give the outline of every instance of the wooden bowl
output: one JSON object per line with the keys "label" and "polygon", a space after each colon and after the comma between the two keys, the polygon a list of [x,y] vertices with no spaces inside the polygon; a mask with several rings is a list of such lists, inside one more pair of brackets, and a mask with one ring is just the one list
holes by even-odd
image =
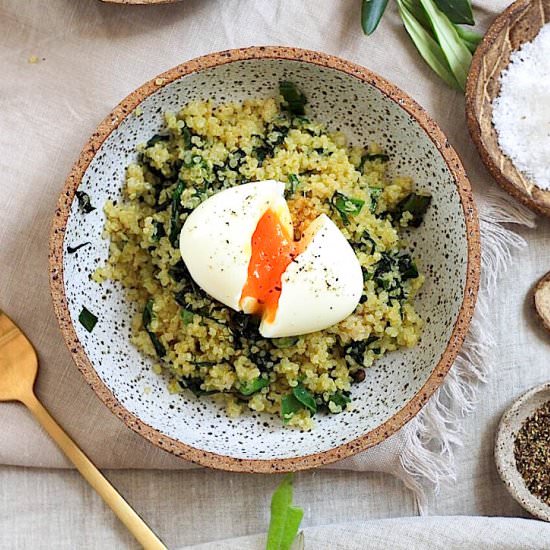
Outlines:
{"label": "wooden bowl", "polygon": [[508,66],[511,54],[525,43],[533,40],[543,25],[550,21],[550,0],[518,0],[510,6],[493,22],[475,53],[472,62],[466,86],[466,112],[469,131],[484,163],[498,183],[509,193],[533,211],[546,216],[550,216],[550,192],[539,188],[515,167],[509,158],[499,148],[497,134],[492,122],[492,102],[499,95],[501,71]]}
{"label": "wooden bowl", "polygon": [[[83,376],[104,403],[131,428],[162,449],[205,466],[236,471],[267,472],[307,469],[342,459],[384,441],[415,416],[442,383],[465,338],[474,309],[480,270],[479,227],[470,185],[458,157],[437,125],[418,104],[395,86],[361,66],[318,52],[282,47],[255,47],[215,53],[183,63],[139,87],[111,112],[88,141],[67,180],[59,200],[53,224],[50,253],[50,278],[54,307],[66,342]],[[209,99],[216,103],[276,95],[280,80],[294,81],[308,98],[308,111],[314,118],[343,131],[354,145],[375,141],[393,155],[388,166],[391,176],[401,173],[412,176],[418,189],[432,194],[432,204],[421,227],[410,233],[410,249],[428,279],[414,304],[426,322],[420,343],[412,348],[389,353],[366,370],[366,380],[353,390],[355,409],[348,414],[318,416],[314,430],[306,433],[282,427],[281,419],[253,411],[237,418],[227,418],[222,404],[189,393],[169,394],[164,378],[153,372],[153,361],[139,353],[130,340],[128,328],[133,312],[121,287],[109,280],[100,286],[89,279],[92,272],[107,259],[109,244],[102,236],[105,218],[102,206],[106,200],[120,200],[126,166],[137,159],[136,147],[164,128],[163,111],[173,111],[190,101]],[[99,317],[91,334],[77,320],[84,306]],[[79,212],[75,191],[87,192],[96,209],[88,213]],[[85,242],[89,244],[70,255],[68,247]]]}

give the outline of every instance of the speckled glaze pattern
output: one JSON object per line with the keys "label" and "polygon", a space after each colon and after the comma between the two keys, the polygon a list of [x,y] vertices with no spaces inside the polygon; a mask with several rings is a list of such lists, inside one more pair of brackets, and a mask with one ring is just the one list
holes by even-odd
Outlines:
{"label": "speckled glaze pattern", "polygon": [[514,454],[514,444],[516,436],[522,425],[537,409],[550,400],[550,382],[529,390],[512,404],[502,417],[497,431],[495,443],[495,459],[498,472],[510,493],[517,502],[532,514],[542,520],[550,521],[550,507],[535,496],[529,491],[521,475],[517,469]]}
{"label": "speckled glaze pattern", "polygon": [[[80,370],[103,402],[128,425],[158,446],[178,456],[211,467],[237,471],[270,472],[306,469],[344,458],[385,440],[414,416],[442,382],[463,342],[474,308],[478,285],[480,257],[478,221],[470,187],[459,159],[438,127],[414,101],[389,83],[364,68],[325,54],[292,48],[260,47],[219,52],[182,64],[145,84],[118,105],[92,136],[68,178],[56,212],[51,235],[51,288],[55,309],[64,337]],[[108,256],[108,242],[101,238],[104,218],[101,207],[106,199],[120,199],[125,167],[136,158],[135,147],[162,128],[162,111],[175,110],[194,99],[222,102],[273,96],[281,79],[292,80],[307,94],[310,116],[326,123],[331,130],[343,130],[354,144],[365,144],[375,140],[391,155],[390,173],[413,175],[419,189],[432,193],[433,202],[422,228],[409,233],[410,246],[427,280],[416,304],[426,323],[421,343],[414,349],[391,353],[367,371],[366,381],[353,389],[354,411],[343,414],[316,417],[316,429],[307,433],[283,428],[278,418],[252,413],[231,420],[212,400],[167,393],[165,380],[151,371],[151,362],[137,352],[129,342],[131,310],[120,287],[108,282],[100,286],[90,281],[89,276]],[[80,212],[74,199],[76,188],[88,192],[96,209],[87,215]],[[83,305],[100,317],[91,335],[77,321]],[[70,255],[66,247],[87,242],[91,243]],[[134,111],[139,104],[141,115]]]}
{"label": "speckled glaze pattern", "polygon": [[550,216],[550,191],[539,188],[521,172],[517,170],[512,162],[501,150],[498,144],[498,137],[492,119],[493,111],[492,102],[500,94],[500,75],[509,64],[511,54],[525,43],[533,40],[544,24],[550,22],[550,0],[518,0],[512,4],[492,23],[474,54],[469,73],[466,89],[466,113],[469,131],[483,162],[497,182],[509,193],[533,211],[546,216]]}

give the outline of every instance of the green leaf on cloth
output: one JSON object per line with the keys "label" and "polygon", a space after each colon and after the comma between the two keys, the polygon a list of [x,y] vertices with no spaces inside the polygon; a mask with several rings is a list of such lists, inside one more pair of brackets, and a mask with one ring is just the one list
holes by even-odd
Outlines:
{"label": "green leaf on cloth", "polygon": [[293,488],[293,475],[288,473],[273,494],[271,502],[271,516],[266,546],[266,550],[290,550],[293,542],[296,537],[299,527],[303,517],[303,509],[292,506]]}
{"label": "green leaf on cloth", "polygon": [[363,30],[366,35],[372,34],[376,29],[385,11],[388,1],[389,0],[363,0],[361,14],[361,22]]}

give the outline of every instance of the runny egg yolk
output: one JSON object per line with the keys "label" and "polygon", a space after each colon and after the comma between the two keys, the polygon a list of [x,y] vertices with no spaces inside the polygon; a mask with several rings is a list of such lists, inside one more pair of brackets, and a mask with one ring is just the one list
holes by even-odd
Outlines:
{"label": "runny egg yolk", "polygon": [[251,244],[251,257],[248,269],[248,277],[241,296],[241,303],[246,297],[254,298],[257,302],[257,307],[255,313],[261,315],[265,321],[270,322],[274,320],[282,288],[281,283],[282,275],[298,253],[297,246],[292,237],[275,212],[269,208],[261,217],[253,234]]}

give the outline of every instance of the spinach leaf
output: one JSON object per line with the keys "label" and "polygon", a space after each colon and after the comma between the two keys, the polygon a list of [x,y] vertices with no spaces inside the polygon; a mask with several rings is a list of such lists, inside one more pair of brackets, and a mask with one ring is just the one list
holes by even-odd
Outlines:
{"label": "spinach leaf", "polygon": [[461,24],[474,25],[475,23],[472,10],[471,0],[434,0],[437,6],[450,20],[452,22],[456,24]]}
{"label": "spinach leaf", "polygon": [[416,193],[412,193],[404,198],[396,207],[396,213],[400,216],[405,212],[412,214],[412,218],[409,223],[410,226],[416,228],[420,226],[424,218],[424,216],[432,200],[432,197],[428,195],[421,195]]}
{"label": "spinach leaf", "polygon": [[383,163],[387,163],[390,159],[389,155],[382,153],[365,153],[361,158],[358,169],[362,173],[364,173],[364,166],[367,161],[372,161],[379,160]]}
{"label": "spinach leaf", "polygon": [[185,147],[187,149],[191,148],[192,143],[191,140],[192,135],[193,135],[191,131],[186,125],[181,128],[181,132]]}
{"label": "spinach leaf", "polygon": [[259,377],[253,380],[240,384],[239,389],[240,393],[245,396],[249,396],[259,391],[263,388],[268,386],[270,382],[267,378]]}
{"label": "spinach leaf", "polygon": [[78,206],[81,212],[86,214],[91,212],[97,208],[91,205],[91,201],[89,195],[82,191],[76,191],[75,195],[76,195],[78,202]]}
{"label": "spinach leaf", "polygon": [[340,391],[333,394],[329,397],[329,401],[333,402],[335,405],[340,406],[343,411],[350,402],[351,402],[351,398],[345,393]]}
{"label": "spinach leaf", "polygon": [[160,358],[165,357],[166,351],[164,346],[155,333],[150,330],[150,323],[154,317],[153,306],[153,301],[151,298],[146,304],[142,315],[142,319],[143,325],[150,338],[156,353]]}
{"label": "spinach leaf", "polygon": [[371,198],[370,211],[374,214],[377,208],[379,198],[382,193],[383,189],[381,188],[375,187],[371,187],[370,190],[370,200]]}
{"label": "spinach leaf", "polygon": [[293,542],[296,537],[301,522],[303,517],[303,510],[292,505],[293,491],[293,474],[291,473],[286,475],[282,482],[275,491],[271,500],[271,515],[266,545],[266,550],[290,550]]}
{"label": "spinach leaf", "polygon": [[180,311],[180,317],[185,325],[192,323],[194,318],[195,313],[184,308]]}
{"label": "spinach leaf", "polygon": [[190,278],[189,272],[183,260],[181,258],[175,265],[169,268],[168,272],[169,274],[175,282],[181,282],[182,280],[186,280]]}
{"label": "spinach leaf", "polygon": [[98,320],[98,318],[85,307],[83,306],[78,318],[81,325],[90,333],[91,333],[95,326]]}
{"label": "spinach leaf", "polygon": [[279,84],[279,91],[286,103],[285,109],[293,115],[300,116],[305,115],[305,105],[307,102],[306,96],[297,88],[295,84],[289,81],[281,81]]}
{"label": "spinach leaf", "polygon": [[370,344],[377,340],[377,336],[371,336],[368,338],[363,340],[353,341],[344,348],[344,355],[347,361],[349,357],[359,365],[364,366],[364,355],[367,348]]}
{"label": "spinach leaf", "polygon": [[336,191],[331,198],[330,203],[339,213],[344,224],[349,224],[349,216],[353,216],[359,213],[364,205],[365,201],[360,199],[350,198],[340,192]]}
{"label": "spinach leaf", "polygon": [[81,248],[92,243],[88,242],[84,242],[74,247],[68,246],[67,247],[67,252],[68,254],[72,254],[76,252]]}
{"label": "spinach leaf", "polygon": [[186,186],[184,180],[179,180],[175,189],[172,194],[171,206],[170,229],[169,240],[173,247],[177,249],[182,224],[180,219],[180,215],[182,212],[181,197],[182,193]]}
{"label": "spinach leaf", "polygon": [[282,337],[280,338],[275,338],[271,340],[274,346],[280,349],[284,349],[289,348],[293,346],[298,343],[299,339],[299,337]]}
{"label": "spinach leaf", "polygon": [[169,141],[170,137],[168,134],[156,134],[146,142],[146,148],[152,147],[153,146],[157,143],[162,142]]}
{"label": "spinach leaf", "polygon": [[416,265],[409,254],[404,254],[398,257],[398,266],[401,276],[402,280],[406,280],[416,278],[418,277],[419,273]]}
{"label": "spinach leaf", "polygon": [[366,35],[371,35],[376,29],[385,11],[388,1],[389,0],[363,0],[361,12],[361,22],[363,30]]}
{"label": "spinach leaf", "polygon": [[295,413],[303,409],[304,407],[300,401],[292,393],[282,398],[281,403],[281,414],[284,424],[287,424],[290,419],[292,418]]}
{"label": "spinach leaf", "polygon": [[162,237],[166,236],[166,232],[163,223],[159,221],[154,221],[155,230],[152,236],[153,241],[154,241],[158,242]]}
{"label": "spinach leaf", "polygon": [[317,413],[317,407],[315,399],[311,393],[300,383],[292,389],[292,392],[297,401],[301,403],[304,407],[308,409],[313,413]]}
{"label": "spinach leaf", "polygon": [[289,174],[288,177],[288,181],[286,185],[285,186],[285,190],[284,194],[287,199],[294,195],[297,189],[300,184],[299,178],[294,174]]}

